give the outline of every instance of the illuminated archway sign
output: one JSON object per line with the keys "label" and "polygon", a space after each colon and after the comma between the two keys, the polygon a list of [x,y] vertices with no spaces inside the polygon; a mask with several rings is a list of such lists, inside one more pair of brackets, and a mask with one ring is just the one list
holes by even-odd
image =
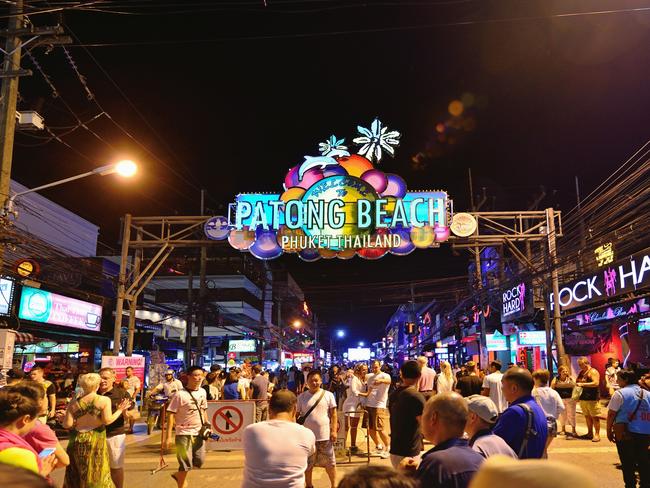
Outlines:
{"label": "illuminated archway sign", "polygon": [[234,248],[251,253],[261,259],[275,259],[285,252],[298,254],[303,260],[312,261],[322,258],[350,259],[356,255],[366,259],[377,259],[388,253],[405,256],[417,248],[437,247],[449,238],[453,204],[445,191],[435,190],[409,192],[403,179],[395,174],[385,173],[375,167],[385,151],[394,156],[394,147],[399,144],[400,132],[390,131],[376,118],[369,129],[358,126],[360,136],[352,141],[360,147],[358,154],[350,154],[344,140],[333,137],[319,145],[321,156],[305,156],[304,162],[290,169],[285,178],[282,194],[251,193],[239,194],[229,208],[226,232],[215,232],[215,228],[223,229],[226,224],[224,217],[215,217],[206,223],[206,237],[213,239],[227,239]]}

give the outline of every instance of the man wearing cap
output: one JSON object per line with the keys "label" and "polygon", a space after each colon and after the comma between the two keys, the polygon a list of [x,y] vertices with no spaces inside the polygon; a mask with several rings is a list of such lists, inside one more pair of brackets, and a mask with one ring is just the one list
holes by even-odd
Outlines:
{"label": "man wearing cap", "polygon": [[474,450],[486,458],[499,454],[508,456],[517,460],[517,456],[515,453],[502,438],[496,435],[492,434],[491,429],[495,424],[499,414],[497,407],[491,399],[487,397],[478,395],[473,395],[466,398],[469,412],[465,430],[469,438],[469,446]]}
{"label": "man wearing cap", "polygon": [[183,390],[183,385],[181,381],[174,378],[174,372],[172,369],[168,369],[165,374],[164,380],[162,381],[155,387],[149,392],[149,396],[154,395],[162,391],[166,397],[170,397],[180,390]]}

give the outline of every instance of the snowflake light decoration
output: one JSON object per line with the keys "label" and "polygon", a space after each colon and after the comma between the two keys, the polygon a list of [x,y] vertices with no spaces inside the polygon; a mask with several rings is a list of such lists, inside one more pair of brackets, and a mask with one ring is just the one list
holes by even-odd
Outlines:
{"label": "snowflake light decoration", "polygon": [[394,157],[394,147],[398,146],[401,135],[398,131],[388,131],[388,126],[382,126],[380,119],[376,118],[371,125],[370,129],[358,126],[357,129],[361,136],[353,139],[354,143],[361,146],[358,154],[372,161],[380,162],[382,157],[382,152],[385,151]]}

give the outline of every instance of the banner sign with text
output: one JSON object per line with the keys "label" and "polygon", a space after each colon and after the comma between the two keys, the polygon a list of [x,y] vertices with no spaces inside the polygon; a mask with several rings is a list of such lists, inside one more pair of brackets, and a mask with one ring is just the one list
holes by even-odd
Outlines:
{"label": "banner sign with text", "polygon": [[114,356],[102,355],[101,366],[103,368],[107,367],[113,369],[116,373],[117,380],[122,381],[126,376],[126,367],[133,367],[133,374],[140,379],[141,385],[145,385],[145,357],[141,356]]}
{"label": "banner sign with text", "polygon": [[259,259],[274,259],[285,253],[297,253],[304,261],[314,261],[321,258],[351,259],[356,255],[366,259],[377,259],[387,254],[406,255],[418,248],[437,247],[449,238],[451,230],[456,229],[463,237],[474,230],[461,225],[452,228],[453,206],[445,191],[435,190],[408,192],[406,183],[399,175],[386,173],[377,167],[384,153],[394,156],[394,148],[399,144],[400,132],[388,130],[379,119],[375,119],[369,128],[357,127],[360,136],[352,140],[359,148],[357,154],[350,154],[344,140],[334,136],[319,144],[319,156],[304,156],[304,161],[290,169],[285,178],[282,193],[248,193],[237,195],[235,203],[229,204],[228,217],[214,217],[205,222],[204,231],[208,239],[227,240],[236,249],[249,252]]}
{"label": "banner sign with text", "polygon": [[100,332],[102,314],[102,306],[100,305],[52,293],[41,289],[23,286],[18,315],[20,319],[79,329],[95,332]]}
{"label": "banner sign with text", "polygon": [[[559,302],[562,310],[567,310],[583,306],[644,288],[650,286],[650,252],[646,251],[604,267],[590,275],[560,286],[559,293]],[[553,293],[549,297],[551,311],[554,307]]]}

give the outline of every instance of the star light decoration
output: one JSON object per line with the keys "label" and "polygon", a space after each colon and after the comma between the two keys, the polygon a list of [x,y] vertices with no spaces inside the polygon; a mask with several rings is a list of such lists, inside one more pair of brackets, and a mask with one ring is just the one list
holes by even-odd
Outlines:
{"label": "star light decoration", "polygon": [[319,152],[324,156],[349,156],[348,148],[345,144],[345,139],[337,139],[336,135],[331,135],[329,139],[324,142],[319,143]]}
{"label": "star light decoration", "polygon": [[396,131],[388,131],[388,126],[383,126],[379,119],[375,118],[369,129],[357,125],[357,129],[361,136],[353,139],[353,143],[361,146],[358,154],[365,157],[370,160],[379,163],[382,158],[382,152],[385,151],[393,157],[395,153],[394,148],[399,145],[400,132]]}

